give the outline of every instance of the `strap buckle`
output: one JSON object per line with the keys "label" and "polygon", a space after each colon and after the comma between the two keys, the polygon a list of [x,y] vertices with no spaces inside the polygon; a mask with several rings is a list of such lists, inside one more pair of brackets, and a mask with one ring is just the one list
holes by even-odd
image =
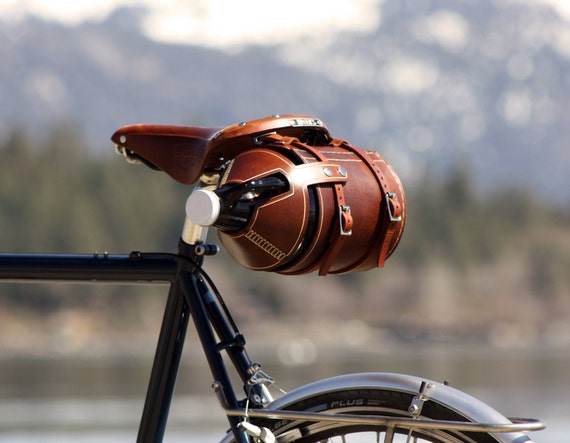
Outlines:
{"label": "strap buckle", "polygon": [[274,135],[278,134],[277,133],[276,131],[272,131],[264,133],[252,137],[254,145],[255,146],[260,146],[268,143],[271,141],[275,141],[273,140],[264,140],[264,138]]}
{"label": "strap buckle", "polygon": [[[350,206],[345,205],[341,205],[339,208],[339,212],[340,234],[342,236],[352,236],[352,222],[351,211]],[[348,230],[347,228],[348,225]]]}
{"label": "strap buckle", "polygon": [[388,213],[390,221],[393,222],[401,222],[402,220],[402,216],[400,215],[396,217],[393,215],[390,203],[391,198],[392,199],[398,201],[398,198],[396,193],[392,192],[387,192],[385,195],[385,199]]}

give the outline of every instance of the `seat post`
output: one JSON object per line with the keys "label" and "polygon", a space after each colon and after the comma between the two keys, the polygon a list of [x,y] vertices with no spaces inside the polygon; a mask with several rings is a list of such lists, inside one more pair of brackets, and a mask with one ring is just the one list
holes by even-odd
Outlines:
{"label": "seat post", "polygon": [[205,242],[207,237],[208,227],[197,225],[187,218],[186,217],[182,234],[182,239],[185,243],[190,245]]}

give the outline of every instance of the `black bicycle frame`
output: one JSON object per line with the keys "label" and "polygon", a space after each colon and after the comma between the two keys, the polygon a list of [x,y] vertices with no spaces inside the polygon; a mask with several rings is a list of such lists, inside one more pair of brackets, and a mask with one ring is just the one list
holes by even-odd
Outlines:
{"label": "black bicycle frame", "polygon": [[[251,362],[245,350],[245,340],[209,288],[201,269],[204,253],[208,251],[207,245],[190,245],[180,240],[179,254],[157,254],[136,252],[126,255],[95,254],[87,255],[4,254],[0,254],[0,280],[22,282],[37,282],[56,281],[61,282],[170,283],[170,289],[166,304],[138,434],[137,443],[162,442],[179,367],[189,319],[193,319],[214,379],[213,386],[223,403],[234,409],[244,406],[238,399],[222,356],[222,351],[227,352],[248,394],[259,393],[260,386],[248,386],[248,382],[259,367]],[[250,440],[238,426],[241,417],[227,417],[238,443],[246,443]]]}

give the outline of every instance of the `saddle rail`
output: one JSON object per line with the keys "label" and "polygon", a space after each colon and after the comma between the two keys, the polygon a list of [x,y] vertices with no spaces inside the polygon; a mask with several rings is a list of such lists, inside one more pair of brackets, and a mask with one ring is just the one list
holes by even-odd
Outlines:
{"label": "saddle rail", "polygon": [[327,142],[332,138],[322,121],[311,116],[289,114],[291,115],[277,115],[256,120],[246,121],[225,127],[203,127],[145,124],[137,124],[125,126],[116,131],[111,138],[120,153],[132,161],[141,161],[151,168],[163,171],[180,183],[187,184],[194,184],[203,173],[217,172],[224,163],[234,158],[241,152],[262,145],[261,136],[273,133],[299,138],[309,144]]}

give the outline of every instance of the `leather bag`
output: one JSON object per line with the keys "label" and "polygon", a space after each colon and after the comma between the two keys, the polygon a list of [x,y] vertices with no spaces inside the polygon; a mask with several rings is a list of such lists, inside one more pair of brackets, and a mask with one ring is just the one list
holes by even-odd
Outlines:
{"label": "leather bag", "polygon": [[[236,262],[250,269],[269,271],[285,274],[302,274],[318,271],[320,275],[361,271],[382,266],[395,249],[403,233],[406,216],[405,196],[401,182],[391,166],[377,152],[360,149],[343,140],[331,138],[326,144],[310,145],[296,138],[273,133],[258,138],[259,147],[238,154],[228,165],[218,186],[218,190],[269,177],[279,177],[288,184],[285,191],[252,205],[248,225],[237,231],[220,229],[218,233],[223,245]],[[253,203],[257,196],[252,196]]]}

